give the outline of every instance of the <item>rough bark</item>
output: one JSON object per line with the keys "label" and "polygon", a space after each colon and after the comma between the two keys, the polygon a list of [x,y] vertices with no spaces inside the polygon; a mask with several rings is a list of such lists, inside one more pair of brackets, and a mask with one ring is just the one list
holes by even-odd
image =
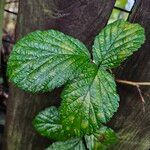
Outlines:
{"label": "rough bark", "polygon": [[[149,86],[145,86],[141,87],[142,93],[146,102],[145,105],[145,113],[143,113],[142,108],[142,103],[138,92],[136,88],[134,87],[119,84],[118,87],[119,87],[119,91],[121,98],[120,107],[118,112],[111,123],[111,124],[117,132],[118,130],[119,137],[120,139],[118,144],[114,146],[114,150],[149,150],[150,148],[150,88]],[[145,29],[146,36],[146,40],[145,43],[139,51],[137,52],[126,62],[116,71],[116,77],[121,79],[135,81],[150,81],[150,0],[138,0],[134,8],[132,13],[129,18],[129,21],[138,23],[142,25]],[[112,147],[111,150],[113,149]]]}
{"label": "rough bark", "polygon": [[[90,46],[92,42],[94,37],[106,24],[113,7],[115,0],[106,0],[108,1],[100,0],[53,0],[20,0],[19,13],[16,35],[17,39],[19,39],[26,34],[37,29],[51,29],[49,28],[57,29],[63,32],[73,36],[79,39],[84,42],[88,46]],[[11,84],[10,87],[10,97],[7,106],[7,115],[4,146],[4,150],[42,150],[51,142],[46,139],[38,135],[33,128],[31,123],[33,118],[40,111],[46,107],[53,105],[59,105],[59,96],[61,89],[58,89],[50,93],[41,94],[35,95],[27,93],[17,88]]]}
{"label": "rough bark", "polygon": [[[0,49],[2,45],[2,37],[3,25],[3,21],[4,7],[4,2],[6,1],[2,0],[0,2]],[[1,52],[0,54],[0,59],[1,57]]]}
{"label": "rough bark", "polygon": [[[3,26],[3,21],[4,7],[4,0],[1,0],[0,3],[0,71],[1,73],[2,68],[1,64],[2,66],[2,56],[1,54],[2,50],[1,52],[2,48],[2,40]],[[2,133],[0,130],[0,148],[2,144]],[[0,73],[0,77],[0,79],[2,75]],[[2,120],[4,120],[0,118],[0,122]],[[1,123],[0,126],[1,128]],[[1,115],[0,117],[2,117]]]}

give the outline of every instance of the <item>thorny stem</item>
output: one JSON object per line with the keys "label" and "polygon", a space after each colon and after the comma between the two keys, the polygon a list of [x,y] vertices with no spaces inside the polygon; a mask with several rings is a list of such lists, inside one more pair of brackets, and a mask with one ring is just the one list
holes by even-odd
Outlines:
{"label": "thorny stem", "polygon": [[143,112],[145,112],[145,105],[144,107],[145,101],[141,91],[140,86],[150,86],[150,82],[136,82],[124,80],[116,79],[116,82],[128,85],[135,86],[137,89],[143,105]]}

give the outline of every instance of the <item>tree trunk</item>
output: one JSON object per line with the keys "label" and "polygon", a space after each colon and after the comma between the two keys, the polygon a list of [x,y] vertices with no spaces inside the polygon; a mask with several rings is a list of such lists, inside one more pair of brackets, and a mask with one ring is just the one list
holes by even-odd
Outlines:
{"label": "tree trunk", "polygon": [[[89,47],[93,41],[93,39],[105,25],[111,13],[115,0],[106,0],[108,1],[100,0],[41,0],[20,0],[18,21],[17,25],[16,38],[19,39],[28,33],[37,29],[51,29],[51,28],[59,30],[65,33],[73,36],[79,39],[85,43]],[[58,106],[60,101],[59,96],[61,88],[54,91],[50,93],[40,94],[30,94],[23,91],[10,84],[10,95],[9,100],[7,106],[7,114],[5,135],[4,148],[6,150],[42,150],[48,146],[49,140],[38,135],[33,128],[31,123],[36,114],[40,111],[49,106],[54,105]]]}
{"label": "tree trunk", "polygon": [[[145,104],[145,113],[143,112],[142,107],[142,102],[137,89],[134,87],[119,84],[119,91],[121,98],[120,107],[118,112],[111,123],[112,126],[114,127],[115,131],[118,131],[119,137],[120,139],[118,144],[114,146],[114,150],[149,150],[150,148],[150,88],[149,86],[145,86],[141,87],[142,93],[144,97],[146,103]],[[144,81],[150,81],[150,0],[137,0],[136,6],[134,8],[132,13],[129,18],[129,21],[138,23],[142,25],[145,29],[146,36],[146,40],[145,43],[140,50],[133,55],[133,57],[123,64],[116,72],[116,77],[121,79],[141,82]]]}
{"label": "tree trunk", "polygon": [[[2,45],[2,40],[3,26],[3,22],[4,8],[4,0],[1,0],[0,3],[0,49]],[[0,54],[0,59],[1,57],[1,52]]]}
{"label": "tree trunk", "polygon": [[[0,79],[2,76],[1,71],[2,73],[1,69],[2,71],[2,65],[1,67],[2,61],[2,50],[1,52],[2,48],[2,43],[3,29],[3,23],[4,9],[4,0],[1,0],[0,3]],[[0,130],[0,148],[2,144],[2,133]],[[1,118],[0,120],[1,122]]]}

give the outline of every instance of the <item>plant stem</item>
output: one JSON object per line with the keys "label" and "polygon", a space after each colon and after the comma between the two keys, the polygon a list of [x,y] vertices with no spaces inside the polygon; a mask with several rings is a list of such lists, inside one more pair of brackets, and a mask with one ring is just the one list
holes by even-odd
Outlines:
{"label": "plant stem", "polygon": [[150,86],[150,82],[137,82],[124,80],[116,79],[116,82],[129,85],[136,86]]}
{"label": "plant stem", "polygon": [[143,112],[145,112],[145,107],[144,104],[145,106],[145,101],[143,95],[142,94],[142,90],[141,92],[140,86],[150,86],[150,82],[137,82],[124,80],[116,79],[116,82],[123,84],[134,86],[137,88],[138,92],[142,102],[143,106]]}

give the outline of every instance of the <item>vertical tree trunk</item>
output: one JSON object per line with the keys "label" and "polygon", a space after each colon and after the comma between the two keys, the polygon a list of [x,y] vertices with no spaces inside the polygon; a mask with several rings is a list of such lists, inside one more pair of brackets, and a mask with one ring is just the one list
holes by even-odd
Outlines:
{"label": "vertical tree trunk", "polygon": [[[0,3],[0,49],[2,45],[2,40],[3,26],[3,22],[4,8],[4,0],[1,0]],[[0,53],[0,57],[1,59],[1,55]]]}
{"label": "vertical tree trunk", "polygon": [[[145,113],[143,113],[142,108],[142,103],[138,92],[136,88],[137,87],[133,87],[124,85],[119,85],[119,90],[121,97],[120,107],[118,112],[112,122],[113,126],[118,133],[120,138],[119,142],[118,144],[114,146],[114,150],[149,150],[150,148],[150,88],[149,86],[145,86],[141,87],[142,93],[144,97],[146,103],[145,104]],[[143,45],[141,49],[137,52],[125,63],[116,71],[117,77],[118,78],[126,80],[137,81],[146,81],[150,82],[150,0],[137,0],[137,1],[132,13],[129,18],[129,21],[140,24],[145,28],[146,38],[145,44]]]}
{"label": "vertical tree trunk", "polygon": [[[16,35],[17,39],[19,39],[26,34],[37,29],[51,29],[49,28],[57,29],[63,32],[73,36],[79,39],[84,42],[88,46],[90,46],[92,42],[95,35],[105,26],[113,8],[115,0],[61,0],[20,0],[18,21]],[[8,102],[6,126],[5,138],[4,147],[5,150],[43,150],[48,145],[48,140],[38,135],[34,130],[31,123],[33,118],[40,111],[46,107],[53,105],[59,105],[59,96],[61,88],[54,91],[50,93],[40,94],[30,94],[23,91],[10,84],[10,97]]]}
{"label": "vertical tree trunk", "polygon": [[[2,46],[2,41],[3,27],[3,19],[4,5],[4,0],[1,0],[0,3],[0,70],[2,70],[1,64],[2,62],[1,50]],[[0,148],[1,146],[2,142],[1,144],[2,140],[2,136],[1,138],[2,134],[1,136],[2,133],[0,133]],[[0,79],[2,75],[0,73]]]}

